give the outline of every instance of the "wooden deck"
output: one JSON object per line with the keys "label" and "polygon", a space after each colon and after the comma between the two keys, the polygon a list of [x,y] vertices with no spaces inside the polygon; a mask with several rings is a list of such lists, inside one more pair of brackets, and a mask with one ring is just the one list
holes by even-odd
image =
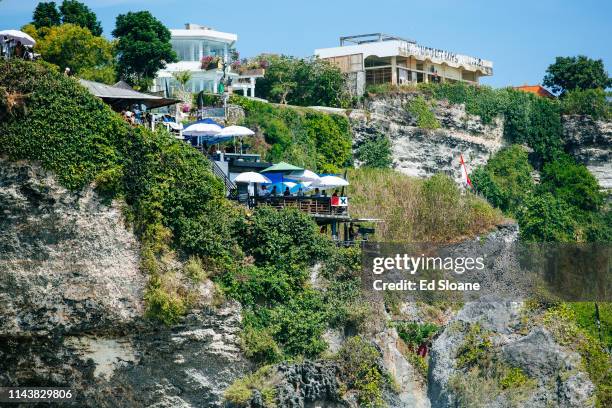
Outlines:
{"label": "wooden deck", "polygon": [[277,209],[290,208],[295,208],[312,216],[318,219],[325,220],[346,220],[350,219],[348,212],[348,207],[331,206],[331,197],[318,197],[306,196],[302,197],[292,196],[268,196],[264,197],[250,197],[249,199],[251,208],[260,205],[267,205]]}

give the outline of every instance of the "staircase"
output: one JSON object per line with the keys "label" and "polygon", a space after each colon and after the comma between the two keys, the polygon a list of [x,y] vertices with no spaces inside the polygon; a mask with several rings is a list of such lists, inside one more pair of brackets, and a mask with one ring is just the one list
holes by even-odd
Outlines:
{"label": "staircase", "polygon": [[211,169],[213,173],[223,181],[228,198],[234,199],[237,198],[238,191],[235,183],[229,179],[229,178],[224,172],[217,164],[214,160],[210,159],[209,160],[211,164]]}

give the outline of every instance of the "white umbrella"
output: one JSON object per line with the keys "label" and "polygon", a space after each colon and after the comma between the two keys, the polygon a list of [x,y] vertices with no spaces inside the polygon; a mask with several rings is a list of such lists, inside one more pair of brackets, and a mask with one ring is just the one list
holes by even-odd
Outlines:
{"label": "white umbrella", "polygon": [[305,170],[298,171],[294,171],[290,173],[286,176],[286,178],[299,181],[317,182],[322,178],[315,173],[309,170],[305,169]]}
{"label": "white umbrella", "polygon": [[223,129],[219,125],[207,123],[193,123],[183,130],[183,134],[187,136],[214,136],[219,134]]}
{"label": "white umbrella", "polygon": [[250,136],[254,135],[255,133],[251,130],[245,127],[232,125],[227,127],[223,128],[218,135],[219,136],[231,136],[235,137]]}
{"label": "white umbrella", "polygon": [[261,174],[254,172],[243,172],[238,175],[234,180],[234,182],[239,183],[257,183],[264,184],[271,183],[271,180]]}
{"label": "white umbrella", "polygon": [[313,182],[312,186],[321,189],[327,189],[348,186],[349,182],[339,177],[335,176],[325,176],[321,177],[319,181]]}
{"label": "white umbrella", "polygon": [[24,45],[28,46],[32,46],[36,44],[36,41],[29,35],[21,31],[15,30],[4,30],[0,32],[0,38],[7,37],[16,41],[20,41]]}
{"label": "white umbrella", "polygon": [[293,189],[297,184],[297,183],[289,181],[285,181],[284,183],[283,181],[283,184],[291,189]]}

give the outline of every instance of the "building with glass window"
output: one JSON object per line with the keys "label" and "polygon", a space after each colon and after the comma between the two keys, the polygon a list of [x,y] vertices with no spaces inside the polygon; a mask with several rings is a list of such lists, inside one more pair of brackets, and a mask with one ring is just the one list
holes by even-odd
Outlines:
{"label": "building with glass window", "polygon": [[428,82],[453,82],[460,81],[478,85],[480,77],[493,75],[493,62],[448,51],[422,46],[413,41],[380,33],[344,37],[340,37],[340,47],[316,49],[314,54],[319,58],[330,61],[337,66],[352,79],[353,90],[358,94],[362,94],[368,85],[389,84],[399,85],[411,83]]}
{"label": "building with glass window", "polygon": [[159,71],[154,82],[153,91],[167,91],[172,96],[181,87],[175,76],[179,72],[187,71],[191,73],[191,77],[184,87],[186,91],[196,93],[202,91],[209,93],[218,93],[224,89],[220,85],[224,76],[223,65],[227,65],[225,73],[246,95],[249,90],[254,97],[255,80],[246,81],[237,72],[233,72],[231,68],[231,55],[234,51],[238,37],[236,34],[217,31],[211,28],[195,24],[187,23],[184,29],[171,29],[171,44],[178,57],[179,62],[167,64],[166,68]]}

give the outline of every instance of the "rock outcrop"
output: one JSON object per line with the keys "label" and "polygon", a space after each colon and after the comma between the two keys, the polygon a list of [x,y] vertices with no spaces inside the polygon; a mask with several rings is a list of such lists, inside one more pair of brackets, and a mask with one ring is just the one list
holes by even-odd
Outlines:
{"label": "rock outcrop", "polygon": [[62,188],[51,175],[35,165],[0,160],[0,382],[2,386],[60,386],[72,388],[77,396],[77,406],[108,407],[222,407],[222,393],[234,379],[243,375],[251,368],[239,350],[240,308],[237,303],[226,303],[216,308],[202,306],[185,317],[180,324],[169,328],[145,318],[143,297],[148,278],[139,271],[139,248],[137,240],[126,226],[119,205],[105,203],[91,187],[77,193]]}
{"label": "rock outcrop", "polygon": [[563,117],[564,139],[568,150],[579,162],[583,163],[598,180],[602,188],[608,189],[612,189],[612,122],[608,121],[595,121],[591,117],[582,115],[569,115]]}
{"label": "rock outcrop", "polygon": [[421,129],[417,125],[417,118],[407,110],[407,106],[416,95],[407,93],[378,96],[366,101],[365,110],[354,110],[349,113],[353,134],[355,148],[365,141],[379,134],[384,134],[388,136],[392,144],[393,166],[398,170],[408,175],[420,177],[427,177],[439,172],[447,173],[460,183],[462,176],[460,161],[460,153],[464,156],[467,165],[472,168],[485,163],[491,155],[503,146],[503,120],[499,117],[490,124],[484,124],[478,116],[467,114],[463,105],[452,105],[440,100],[434,109],[434,113],[441,127],[434,130]]}
{"label": "rock outcrop", "polygon": [[[529,407],[594,407],[594,387],[587,374],[581,371],[581,357],[573,351],[565,349],[558,345],[548,331],[541,327],[534,327],[526,334],[516,329],[519,325],[521,304],[516,302],[501,303],[488,302],[467,304],[434,342],[430,356],[428,393],[433,408],[455,407],[462,400],[466,403],[458,394],[456,382],[467,376],[463,369],[458,368],[458,352],[468,339],[469,328],[476,324],[484,331],[491,334],[489,347],[500,363],[519,370],[533,381],[533,385],[524,391],[520,402],[509,403],[509,397],[498,389],[485,387],[483,383],[480,393],[477,397],[487,401],[486,407],[524,406]],[[518,392],[514,387],[508,391]]]}

